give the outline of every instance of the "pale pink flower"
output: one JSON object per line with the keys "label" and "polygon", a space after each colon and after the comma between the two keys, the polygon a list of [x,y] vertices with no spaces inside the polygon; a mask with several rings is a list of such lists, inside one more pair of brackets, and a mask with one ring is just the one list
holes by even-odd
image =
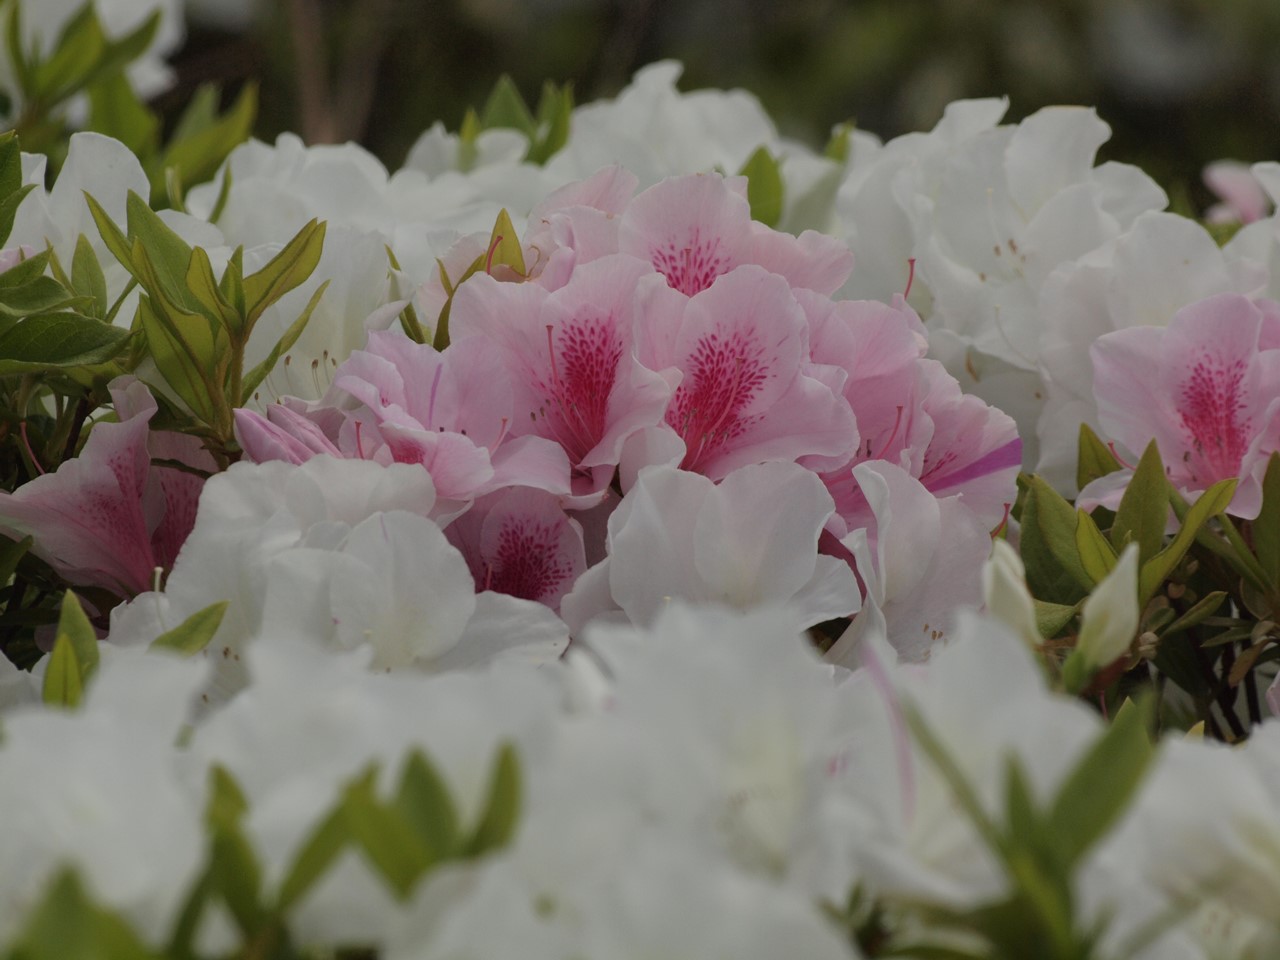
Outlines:
{"label": "pale pink flower", "polygon": [[739,466],[766,461],[793,461],[803,457],[831,458],[838,464],[858,443],[858,432],[848,403],[834,389],[842,375],[817,369],[809,362],[808,321],[785,279],[751,264],[717,277],[709,287],[687,297],[663,284],[645,283],[637,335],[637,352],[642,364],[654,370],[675,369],[682,377],[665,414],[665,423],[685,444],[679,466],[718,480]]}
{"label": "pale pink flower", "polygon": [[468,512],[454,520],[444,531],[448,541],[458,549],[466,560],[478,591],[490,590],[527,600],[538,601],[558,611],[560,601],[586,567],[582,529],[578,522],[568,517],[554,496],[533,488],[511,487],[489,495],[477,501]]}
{"label": "pale pink flower", "polygon": [[[1229,512],[1244,519],[1256,516],[1261,504],[1261,482],[1270,454],[1280,449],[1280,303],[1251,300],[1237,294],[1219,294],[1179,310],[1167,327],[1136,327],[1104,335],[1093,345],[1094,389],[1103,431],[1134,459],[1155,439],[1171,483],[1185,494],[1198,494],[1222,479],[1240,478]],[[1080,492],[1082,504],[1116,505],[1132,473],[1128,468],[1095,481]]]}
{"label": "pale pink flower", "polygon": [[506,370],[500,377],[513,394],[512,435],[544,438],[561,445],[574,469],[573,492],[579,505],[588,506],[602,496],[621,458],[624,443],[632,433],[660,422],[672,391],[668,379],[637,359],[633,341],[633,301],[638,281],[651,271],[646,263],[631,257],[612,255],[575,268],[570,283],[551,293],[537,285],[503,283],[478,274],[459,289],[450,317],[455,341],[450,351],[478,338],[501,348]]}
{"label": "pale pink flower", "polygon": [[1252,172],[1248,164],[1230,160],[1220,160],[1207,165],[1202,172],[1202,178],[1205,184],[1221,201],[1207,211],[1205,218],[1209,223],[1231,223],[1248,224],[1262,219],[1267,216],[1270,206],[1270,202],[1261,182]]}

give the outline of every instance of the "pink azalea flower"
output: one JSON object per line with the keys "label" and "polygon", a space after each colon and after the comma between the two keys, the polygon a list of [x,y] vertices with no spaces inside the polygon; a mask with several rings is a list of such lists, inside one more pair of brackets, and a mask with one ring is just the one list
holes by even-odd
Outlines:
{"label": "pink azalea flower", "polygon": [[500,346],[508,372],[501,377],[513,393],[512,435],[545,438],[561,446],[574,468],[573,493],[582,507],[598,500],[611,480],[629,435],[661,420],[672,391],[667,378],[638,362],[633,345],[633,298],[639,280],[651,271],[646,263],[634,258],[612,254],[576,268],[569,283],[552,293],[534,284],[503,284],[483,275],[474,277],[459,289],[450,318],[455,340],[452,350],[476,338]]}
{"label": "pink azalea flower", "polygon": [[366,350],[354,352],[335,372],[332,385],[321,402],[305,406],[288,402],[270,407],[266,417],[244,409],[236,412],[237,436],[248,457],[258,463],[275,458],[299,464],[319,453],[385,463],[419,463],[430,473],[438,495],[444,501],[466,501],[515,483],[565,494],[569,489],[569,464],[558,445],[538,437],[513,438],[512,424],[517,415],[499,351],[482,339],[455,343],[442,353],[412,341],[396,331],[371,332]]}
{"label": "pink azalea flower", "polygon": [[9,535],[34,537],[33,552],[73,585],[99,587],[126,598],[151,588],[157,567],[169,569],[192,527],[203,477],[173,468],[152,466],[151,458],[176,459],[201,469],[214,469],[213,461],[193,438],[170,434],[151,435],[148,425],[158,406],[143,383],[131,377],[119,377],[110,386],[121,421],[117,423],[101,422],[93,426],[80,456],[64,461],[54,473],[35,478],[12,493],[0,492],[0,524]]}
{"label": "pink azalea flower", "polygon": [[847,371],[842,391],[854,411],[861,440],[852,457],[835,469],[820,471],[836,502],[839,516],[833,518],[832,532],[841,537],[875,521],[862,484],[854,478],[852,468],[863,462],[886,461],[903,469],[937,497],[957,496],[991,528],[999,524],[1016,493],[1014,484],[1021,462],[1021,443],[1013,419],[974,396],[963,394],[958,384],[938,362],[923,358],[926,345],[917,315],[899,299],[893,306],[871,301],[828,301],[802,292],[800,298],[810,317],[813,360]]}
{"label": "pink azalea flower", "polygon": [[1206,185],[1221,201],[1206,212],[1206,220],[1212,223],[1229,223],[1248,224],[1264,218],[1270,207],[1270,202],[1261,182],[1254,175],[1247,164],[1230,160],[1220,160],[1207,165],[1202,172],[1202,179]]}
{"label": "pink azalea flower", "polygon": [[682,377],[665,415],[665,424],[684,444],[680,467],[720,479],[739,466],[767,461],[793,461],[805,456],[841,459],[858,444],[858,432],[849,405],[809,362],[808,323],[785,278],[749,264],[718,277],[709,287],[689,297],[654,282],[645,285],[637,334],[637,353],[642,364],[654,370],[675,369]]}
{"label": "pink azalea flower", "polygon": [[[1280,305],[1270,301],[1255,302],[1236,294],[1221,294],[1196,302],[1177,312],[1168,327],[1134,327],[1100,337],[1091,349],[1100,422],[1106,434],[1135,458],[1155,439],[1171,483],[1185,494],[1198,494],[1224,478],[1240,478],[1229,512],[1245,519],[1256,517],[1261,504],[1261,482],[1270,454],[1280,449]],[[1116,506],[1132,472],[1124,469],[1095,481],[1081,491],[1080,504]]]}
{"label": "pink azalea flower", "polygon": [[478,592],[488,590],[542,603],[558,611],[560,601],[586,567],[582,530],[577,521],[568,517],[555,496],[531,488],[511,487],[478,500],[469,511],[452,522],[445,530],[446,537],[466,558]]}
{"label": "pink azalea flower", "polygon": [[716,278],[744,264],[757,264],[786,278],[790,285],[830,295],[844,283],[853,268],[853,256],[842,242],[810,230],[796,238],[753,221],[745,195],[745,180],[728,180],[715,174],[697,174],[664,180],[635,197],[622,215],[618,229],[620,251],[649,261],[664,276],[671,287],[690,297],[709,288]]}

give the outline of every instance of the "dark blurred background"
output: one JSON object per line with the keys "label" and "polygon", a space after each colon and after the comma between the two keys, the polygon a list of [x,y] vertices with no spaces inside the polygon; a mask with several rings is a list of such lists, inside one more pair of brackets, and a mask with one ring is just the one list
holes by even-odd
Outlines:
{"label": "dark blurred background", "polygon": [[437,119],[456,130],[468,105],[481,105],[499,74],[506,72],[533,103],[544,79],[572,82],[578,104],[618,93],[638,66],[673,57],[685,62],[682,89],[744,87],[758,96],[784,133],[820,146],[837,122],[848,120],[884,138],[931,127],[947,102],[956,98],[1008,94],[1012,121],[1054,102],[1094,105],[1115,131],[1103,157],[1141,164],[1180,201],[1201,209],[1208,199],[1198,177],[1205,162],[1226,157],[1249,161],[1280,157],[1280,0],[605,0],[189,0],[189,40],[175,61],[181,81],[161,104],[176,109],[201,81],[222,81],[230,91],[251,76],[263,80],[259,138],[294,129],[312,141],[358,139],[394,169],[419,133]]}

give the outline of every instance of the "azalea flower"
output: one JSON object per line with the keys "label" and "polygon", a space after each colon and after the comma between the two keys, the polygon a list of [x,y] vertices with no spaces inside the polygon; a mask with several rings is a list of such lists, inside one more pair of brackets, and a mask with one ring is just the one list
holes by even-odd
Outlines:
{"label": "azalea flower", "polygon": [[216,470],[215,462],[194,438],[173,434],[152,434],[148,426],[158,407],[145,385],[131,376],[118,378],[110,386],[120,421],[95,423],[80,455],[64,461],[54,473],[36,477],[12,493],[0,491],[0,525],[13,537],[33,536],[33,552],[73,585],[101,587],[123,598],[151,589],[159,570],[170,570],[194,523],[197,501],[204,481],[198,474],[167,466],[152,466],[152,456],[182,462],[194,470]]}
{"label": "azalea flower", "polygon": [[[1178,311],[1167,328],[1137,327],[1102,336],[1091,350],[1099,418],[1105,432],[1134,457],[1155,439],[1171,483],[1186,495],[1199,494],[1221,479],[1240,478],[1228,511],[1246,519],[1256,516],[1261,505],[1261,482],[1270,454],[1280,449],[1280,305],[1270,301],[1253,302],[1239,295],[1224,294],[1205,299]],[[1080,492],[1082,503],[1116,506],[1133,471],[1125,469],[1093,482]]]}

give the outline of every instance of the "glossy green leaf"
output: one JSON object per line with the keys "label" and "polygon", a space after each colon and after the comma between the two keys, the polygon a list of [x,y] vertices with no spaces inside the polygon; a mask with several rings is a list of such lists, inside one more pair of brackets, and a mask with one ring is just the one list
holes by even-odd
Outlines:
{"label": "glossy green leaf", "polygon": [[1075,766],[1059,790],[1050,808],[1048,820],[1064,873],[1068,873],[1124,813],[1145,776],[1153,755],[1153,749],[1148,733],[1149,709],[1141,706],[1120,709],[1105,731]]}
{"label": "glossy green leaf", "polygon": [[1113,569],[1118,558],[1116,552],[1101,533],[1089,514],[1082,510],[1078,510],[1075,536],[1076,544],[1082,566],[1094,584],[1101,582]]}
{"label": "glossy green leaf", "polygon": [[[17,285],[8,284],[0,286],[0,315],[19,318],[51,313],[56,310],[69,310],[80,304],[54,277],[37,276],[28,282]],[[0,276],[5,276],[23,267],[20,265]]]}
{"label": "glossy green leaf", "polygon": [[42,695],[44,703],[69,708],[78,707],[83,695],[84,681],[70,637],[64,634],[59,634],[51,651],[43,682]]}
{"label": "glossy green leaf", "polygon": [[126,331],[91,318],[67,313],[56,313],[31,317],[16,324],[0,335],[0,376],[38,372],[47,372],[93,364],[105,363],[123,350],[129,335]]}
{"label": "glossy green leaf", "polygon": [[513,836],[517,826],[522,800],[522,781],[518,757],[513,746],[505,742],[500,748],[492,765],[484,809],[477,825],[466,847],[466,852],[471,855],[478,855],[507,845]]}
{"label": "glossy green leaf", "polygon": [[222,601],[204,608],[193,614],[176,627],[161,634],[150,644],[150,649],[155,650],[159,649],[170,650],[189,656],[198,653],[206,647],[218,629],[229,605],[229,601]]}
{"label": "glossy green leaf", "polygon": [[739,172],[748,178],[748,198],[752,218],[768,226],[775,226],[782,217],[784,187],[777,161],[765,147],[761,145],[748,159]]}
{"label": "glossy green leaf", "polygon": [[1271,453],[1262,484],[1262,505],[1258,516],[1251,525],[1255,555],[1270,584],[1280,590],[1280,453]]}
{"label": "glossy green leaf", "polygon": [[106,247],[119,263],[127,269],[136,280],[141,280],[133,263],[132,252],[132,244],[128,236],[111,218],[104,208],[87,192],[83,193],[92,216]]}
{"label": "glossy green leaf", "polygon": [[313,219],[300,230],[279,253],[260,270],[244,278],[243,283],[247,322],[245,331],[236,331],[246,336],[263,312],[287,293],[305,282],[314,271],[322,254],[327,224]]}
{"label": "glossy green leaf", "polygon": [[1223,512],[1230,503],[1237,484],[1236,479],[1227,479],[1217,483],[1204,492],[1190,508],[1183,519],[1182,525],[1172,542],[1142,566],[1139,582],[1140,605],[1145,605],[1174,570],[1194,541],[1199,530],[1213,517]]}
{"label": "glossy green leaf", "polygon": [[1033,600],[1037,628],[1041,636],[1046,639],[1052,639],[1060,635],[1078,611],[1080,604],[1072,605],[1056,604],[1038,600]]}
{"label": "glossy green leaf", "polygon": [[213,273],[212,266],[207,253],[201,248],[197,247],[192,250],[190,262],[187,269],[186,280],[189,289],[207,317],[216,318],[226,329],[237,329],[241,324],[241,318],[225,297]]}
{"label": "glossy green leaf", "polygon": [[1039,476],[1025,475],[1018,480],[1026,490],[1022,509],[1020,551],[1026,570],[1028,586],[1035,598],[1054,603],[1073,605],[1085,596],[1093,582],[1082,563],[1076,541],[1076,510]]}
{"label": "glossy green leaf", "polygon": [[1139,544],[1139,557],[1144,562],[1155,556],[1163,548],[1166,523],[1169,517],[1169,489],[1164,467],[1156,443],[1153,439],[1143,454],[1126,488],[1118,508],[1110,536],[1111,543],[1118,552],[1129,541]]}
{"label": "glossy green leaf", "polygon": [[1214,615],[1228,596],[1225,591],[1213,591],[1203,597],[1182,615],[1171,622],[1166,628],[1161,631],[1161,637],[1164,638],[1178,634],[1199,624],[1209,617]]}
{"label": "glossy green leaf", "polygon": [[[187,288],[186,279],[193,249],[156,214],[145,200],[130,190],[126,202],[128,217],[128,237],[130,241],[130,260],[136,270],[135,275],[145,290],[153,296],[161,295],[166,302],[188,313],[198,312],[199,303]],[[138,256],[139,245],[145,254],[144,259]]]}
{"label": "glossy green leaf", "polygon": [[[207,378],[211,373],[207,357],[211,350],[211,343],[206,343],[205,360],[198,355],[179,333],[167,316],[157,311],[148,298],[144,297],[139,300],[139,319],[152,357],[159,372],[166,382],[188,406],[189,410],[206,424],[212,424],[216,416],[216,407],[213,395],[215,387]],[[203,318],[195,318],[200,321],[199,326],[203,327]],[[192,331],[199,335],[201,330]]]}
{"label": "glossy green leaf", "polygon": [[87,309],[96,319],[104,319],[109,305],[109,295],[104,273],[91,244],[86,236],[81,234],[77,240],[72,263],[71,286],[76,295],[88,301]]}
{"label": "glossy green leaf", "polygon": [[528,275],[519,238],[508,211],[504,208],[499,213],[490,237],[489,250],[484,269],[491,274],[497,266],[508,266],[517,275],[522,278]]}
{"label": "glossy green leaf", "polygon": [[1112,452],[1087,423],[1081,423],[1078,444],[1077,479],[1078,488],[1083,489],[1088,483],[1121,469],[1121,464]]}

